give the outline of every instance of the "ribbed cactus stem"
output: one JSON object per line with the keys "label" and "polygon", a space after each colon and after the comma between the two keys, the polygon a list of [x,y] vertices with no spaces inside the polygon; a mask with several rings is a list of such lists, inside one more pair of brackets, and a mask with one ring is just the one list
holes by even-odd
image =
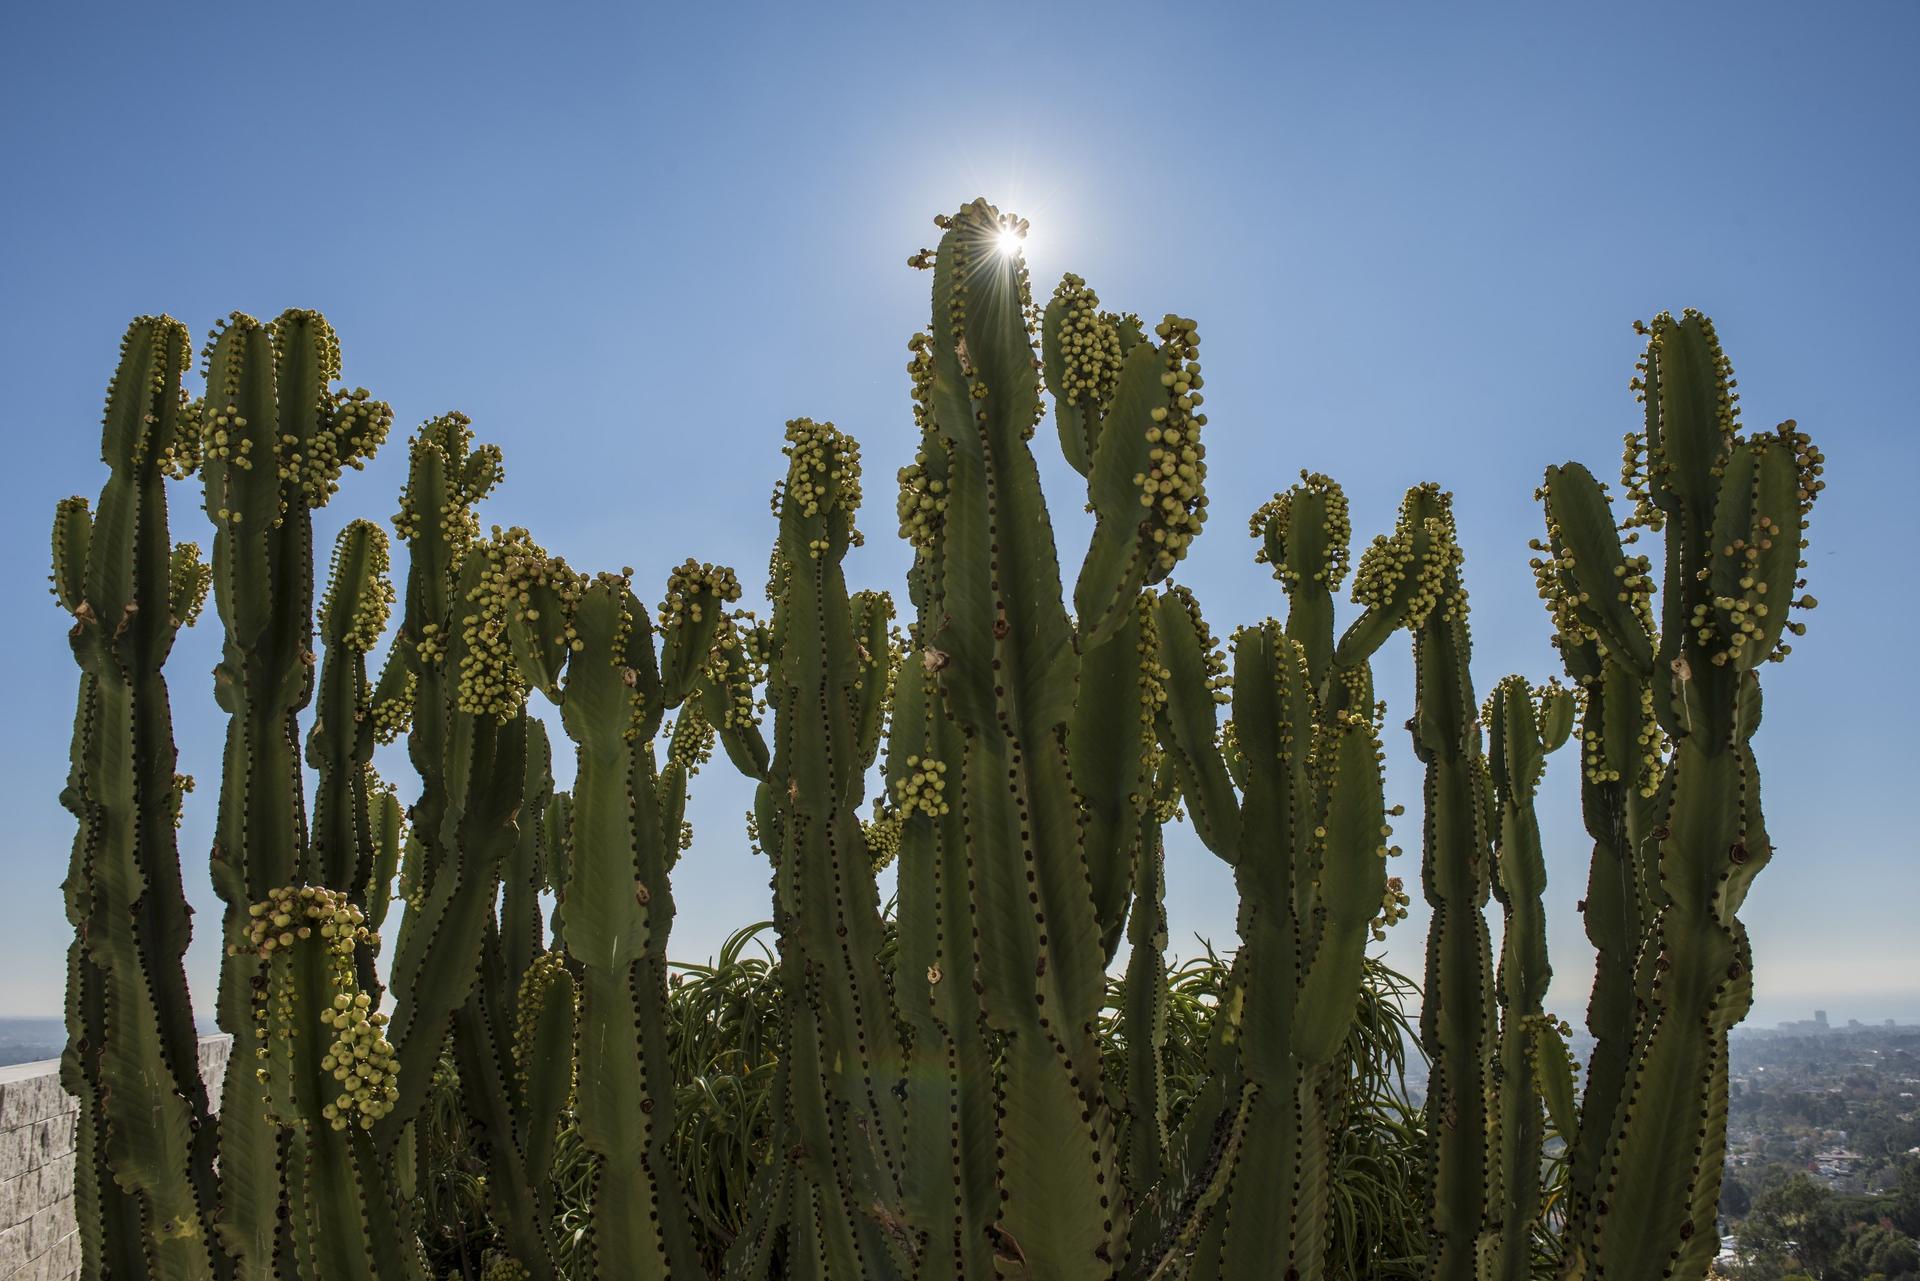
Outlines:
{"label": "ribbed cactus stem", "polygon": [[1483,712],[1489,740],[1488,758],[1497,811],[1492,892],[1502,906],[1504,921],[1496,991],[1500,1021],[1494,1082],[1497,1098],[1490,1121],[1491,1253],[1483,1271],[1486,1281],[1531,1281],[1533,1236],[1543,1205],[1540,1172],[1545,1133],[1535,1059],[1541,1052],[1561,1052],[1543,1038],[1544,1000],[1551,973],[1543,902],[1547,871],[1534,801],[1547,755],[1566,741],[1573,721],[1574,701],[1566,690],[1552,683],[1535,692],[1521,676],[1500,681]]}
{"label": "ribbed cactus stem", "polygon": [[[1167,741],[1203,838],[1234,866],[1241,906],[1232,998],[1237,1060],[1221,1079],[1243,1081],[1235,1122],[1220,1198],[1198,1239],[1190,1273],[1197,1278],[1318,1277],[1325,1275],[1330,1202],[1329,1137],[1339,1083],[1329,1075],[1356,1014],[1368,941],[1387,895],[1387,836],[1377,710],[1371,701],[1366,648],[1351,644],[1335,690],[1322,689],[1334,654],[1332,594],[1345,575],[1349,536],[1344,495],[1327,477],[1303,473],[1302,483],[1260,508],[1250,528],[1290,597],[1289,621],[1242,629],[1234,638],[1231,735],[1214,742],[1214,705],[1227,681],[1193,598],[1176,588],[1162,599],[1159,630],[1169,690]],[[1164,1262],[1178,1257],[1178,1239],[1160,1244]]]}
{"label": "ribbed cactus stem", "polygon": [[[1640,931],[1634,951],[1632,1033],[1614,1088],[1597,1051],[1575,1153],[1575,1175],[1591,1174],[1585,1203],[1574,1202],[1569,1230],[1575,1264],[1598,1276],[1698,1277],[1712,1259],[1726,1121],[1727,1033],[1752,1003],[1751,954],[1737,910],[1770,852],[1750,739],[1760,720],[1759,664],[1786,656],[1790,609],[1813,604],[1802,597],[1806,519],[1822,484],[1822,454],[1790,420],[1771,432],[1742,434],[1731,367],[1706,316],[1690,312],[1642,326],[1649,342],[1635,386],[1647,406],[1644,429],[1629,438],[1625,476],[1636,507],[1623,541],[1603,489],[1577,464],[1550,470],[1543,491],[1549,526],[1541,577],[1571,674],[1586,684],[1590,783],[1634,783],[1649,802],[1642,828],[1632,790],[1589,788],[1589,824],[1625,831],[1632,842],[1624,859],[1612,840],[1596,840],[1595,879],[1636,873]],[[1624,551],[1634,526],[1664,531],[1665,553],[1656,633],[1651,562]],[[1635,700],[1636,689],[1671,748],[1662,768],[1660,738]]]}
{"label": "ribbed cactus stem", "polygon": [[70,952],[63,1085],[79,1099],[75,1192],[85,1275],[90,1278],[211,1278],[220,1267],[212,1234],[214,1150],[183,963],[190,928],[175,834],[181,792],[163,667],[178,628],[196,613],[205,582],[191,548],[169,546],[164,477],[190,467],[196,446],[180,388],[191,350],[186,328],[167,317],[143,317],[129,326],[106,401],[101,455],[110,472],[94,510],[79,498],[59,504],[53,538],[55,596],[74,621],[68,636],[81,673],[70,773],[61,801],[79,821],[64,896],[77,939]]}
{"label": "ribbed cactus stem", "polygon": [[652,742],[665,708],[651,625],[624,576],[601,575],[587,587],[573,616],[575,640],[560,698],[563,723],[577,748],[570,860],[566,883],[567,949],[580,968],[580,1053],[591,1069],[580,1073],[575,1121],[594,1162],[591,1240],[594,1276],[604,1281],[697,1275],[690,1221],[668,1151],[675,1095],[665,1037],[666,948],[674,910],[667,866],[679,834],[663,831]]}
{"label": "ribbed cactus stem", "polygon": [[[338,864],[338,884],[315,861],[302,782],[298,719],[315,688],[313,511],[328,502],[344,469],[360,467],[385,438],[392,412],[363,391],[336,390],[341,350],[331,327],[318,313],[290,309],[267,326],[237,312],[215,328],[205,349],[205,394],[196,407],[207,513],[213,523],[213,593],[226,634],[214,690],[229,719],[223,783],[211,862],[214,885],[226,904],[219,1014],[222,1027],[247,1043],[268,964],[245,940],[249,909],[288,887],[326,885],[330,894],[360,891],[370,848],[352,829],[369,802],[357,754],[369,750],[339,718],[356,697],[352,662],[337,656],[315,754],[326,775],[327,861]],[[330,1131],[314,1132],[319,1111],[267,1106],[253,1074],[229,1073],[221,1106],[221,1236],[241,1277],[267,1277],[327,1265],[344,1277],[378,1275],[363,1223],[382,1219],[386,1188]],[[370,625],[381,610],[371,540],[350,537],[326,623],[342,651],[371,644]],[[322,961],[296,962],[288,1029],[308,1029],[298,1044],[301,1078],[317,1074],[320,1008],[329,991]]]}
{"label": "ribbed cactus stem", "polygon": [[763,805],[777,812],[776,828],[761,835],[774,866],[774,922],[780,937],[788,1047],[775,1080],[774,1164],[755,1195],[781,1207],[737,1242],[729,1264],[735,1275],[764,1275],[771,1261],[784,1255],[789,1278],[907,1276],[913,1271],[914,1242],[902,1219],[901,1050],[880,964],[881,923],[874,871],[881,853],[870,849],[856,811],[878,744],[878,710],[886,685],[888,601],[849,598],[841,560],[860,536],[853,525],[862,494],[858,444],[831,425],[801,418],[786,426],[787,475],[773,497],[780,530],[774,557],[774,648],[768,673],[768,699],[776,715],[771,769],[761,788]]}
{"label": "ribbed cactus stem", "polygon": [[[990,1235],[995,1251],[1038,1275],[1105,1277],[1119,1262],[1121,1215],[1114,1121],[1102,1082],[1095,1028],[1104,988],[1102,932],[1066,742],[1077,693],[1077,639],[1063,605],[1053,539],[1029,439],[1041,415],[1036,356],[1023,314],[1030,298],[1023,261],[1000,240],[1010,221],[981,200],[946,218],[934,265],[932,337],[918,346],[914,375],[924,428],[920,469],[939,521],[938,544],[918,565],[916,660],[927,669],[959,734],[962,765],[947,787],[960,818],[973,913],[971,973],[987,1023],[1004,1039],[995,1145],[1002,1200]],[[1081,580],[1087,626],[1133,617],[1132,591],[1151,571],[1140,514],[1099,536]],[[1143,512],[1131,465],[1124,477],[1133,513]]]}
{"label": "ribbed cactus stem", "polygon": [[[1407,593],[1406,625],[1414,635],[1417,704],[1410,725],[1416,754],[1425,765],[1427,803],[1421,881],[1431,912],[1421,1018],[1421,1039],[1432,1066],[1429,1081],[1430,1268],[1435,1281],[1473,1281],[1490,1219],[1494,1179],[1486,1148],[1495,1042],[1494,977],[1488,928],[1483,912],[1490,888],[1492,795],[1470,674],[1471,645],[1450,496],[1431,484],[1410,489],[1403,502],[1400,530],[1412,536],[1406,546],[1427,548],[1419,574],[1406,575],[1392,596]],[[1376,543],[1362,562],[1355,595],[1379,592],[1371,578],[1395,553],[1389,543]]]}

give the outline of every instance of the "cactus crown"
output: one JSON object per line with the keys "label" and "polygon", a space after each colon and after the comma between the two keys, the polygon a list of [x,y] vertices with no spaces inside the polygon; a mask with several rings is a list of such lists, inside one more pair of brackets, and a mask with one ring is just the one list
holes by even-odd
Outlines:
{"label": "cactus crown", "polygon": [[1254,512],[1249,521],[1250,535],[1262,544],[1255,554],[1255,562],[1272,564],[1275,576],[1291,592],[1311,581],[1332,592],[1340,588],[1350,568],[1351,525],[1347,498],[1339,484],[1324,474],[1302,470],[1300,483],[1274,497]]}

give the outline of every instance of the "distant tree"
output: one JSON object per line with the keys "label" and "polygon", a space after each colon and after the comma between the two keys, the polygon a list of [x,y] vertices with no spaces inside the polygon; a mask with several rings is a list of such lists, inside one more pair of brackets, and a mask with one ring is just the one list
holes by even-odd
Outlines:
{"label": "distant tree", "polygon": [[1872,1281],[1876,1277],[1889,1281],[1913,1281],[1920,1276],[1920,1251],[1904,1233],[1876,1224],[1870,1224],[1861,1228],[1850,1237],[1837,1254],[1832,1272],[1835,1281]]}
{"label": "distant tree", "polygon": [[1909,1157],[1904,1160],[1899,1182],[1892,1196],[1889,1215],[1895,1227],[1909,1235],[1920,1235],[1920,1159]]}
{"label": "distant tree", "polygon": [[1812,1275],[1811,1281],[1826,1278],[1845,1240],[1844,1222],[1831,1191],[1804,1172],[1795,1172],[1767,1186],[1755,1199],[1739,1234],[1743,1252],[1759,1258],[1791,1259]]}
{"label": "distant tree", "polygon": [[1721,1215],[1731,1220],[1744,1219],[1750,1211],[1752,1204],[1752,1193],[1745,1183],[1736,1175],[1730,1171],[1723,1176],[1722,1194],[1719,1207]]}

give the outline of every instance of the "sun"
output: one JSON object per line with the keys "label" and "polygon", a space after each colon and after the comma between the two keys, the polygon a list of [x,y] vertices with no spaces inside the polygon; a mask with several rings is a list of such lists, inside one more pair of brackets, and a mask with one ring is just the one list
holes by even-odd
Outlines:
{"label": "sun", "polygon": [[1001,256],[1011,257],[1019,255],[1023,251],[1026,232],[1023,225],[1015,224],[1002,227],[996,238],[996,249]]}

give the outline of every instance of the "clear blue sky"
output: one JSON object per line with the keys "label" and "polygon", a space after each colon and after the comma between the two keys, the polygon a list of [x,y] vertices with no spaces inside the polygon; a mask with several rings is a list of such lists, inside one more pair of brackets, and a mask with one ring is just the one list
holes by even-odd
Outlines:
{"label": "clear blue sky", "polygon": [[[904,341],[927,318],[927,278],[903,262],[934,235],[929,216],[981,193],[1030,217],[1037,289],[1073,269],[1122,309],[1197,317],[1207,350],[1214,525],[1183,570],[1221,633],[1281,607],[1240,518],[1306,466],[1344,482],[1361,539],[1385,528],[1404,486],[1431,477],[1458,493],[1482,691],[1509,669],[1544,678],[1554,660],[1525,560],[1541,519],[1529,495],[1544,465],[1577,456],[1608,475],[1633,416],[1631,319],[1690,304],[1716,316],[1756,427],[1794,415],[1828,452],[1830,488],[1813,525],[1812,589],[1823,601],[1790,664],[1772,669],[1760,752],[1778,855],[1751,895],[1761,1022],[1806,1015],[1920,1018],[1920,860],[1915,859],[1911,551],[1916,455],[1910,376],[1917,334],[1914,5],[1297,6],[976,5],[943,7],[343,5],[11,5],[0,23],[0,347],[7,359],[4,598],[15,603],[0,641],[8,732],[0,742],[0,1014],[57,1011],[68,931],[58,894],[72,828],[58,804],[76,673],[45,587],[47,527],[57,497],[99,490],[98,408],[123,326],[133,314],[167,310],[201,331],[230,309],[322,308],[342,333],[347,377],[393,402],[402,428],[456,406],[506,452],[508,481],[482,519],[525,524],[583,568],[637,566],[647,600],[689,553],[763,579],[782,421],[832,417],[866,443],[869,504],[856,578],[895,587],[909,558],[892,533],[892,473],[911,453]],[[677,876],[676,955],[705,957],[729,929],[766,913],[766,874],[740,832],[748,791],[719,761],[695,783],[696,845]],[[222,726],[209,690],[218,634],[206,624],[182,640],[171,668],[183,768],[199,776],[181,841],[200,928],[189,971],[209,1007],[218,909],[204,871]],[[1590,962],[1574,909],[1587,868],[1571,758],[1559,758],[1545,795],[1557,1009],[1581,1017]],[[1231,880],[1182,829],[1168,870],[1175,939],[1232,942]],[[403,456],[398,435],[368,473],[350,476],[322,526],[394,512]],[[1378,663],[1390,710],[1391,793],[1417,805],[1419,781],[1404,740],[1409,658],[1396,641]],[[1067,468],[1045,459],[1065,554],[1076,561],[1085,535]],[[1416,973],[1425,918],[1417,907],[1389,954]],[[176,537],[205,531],[193,490],[174,500]]]}

